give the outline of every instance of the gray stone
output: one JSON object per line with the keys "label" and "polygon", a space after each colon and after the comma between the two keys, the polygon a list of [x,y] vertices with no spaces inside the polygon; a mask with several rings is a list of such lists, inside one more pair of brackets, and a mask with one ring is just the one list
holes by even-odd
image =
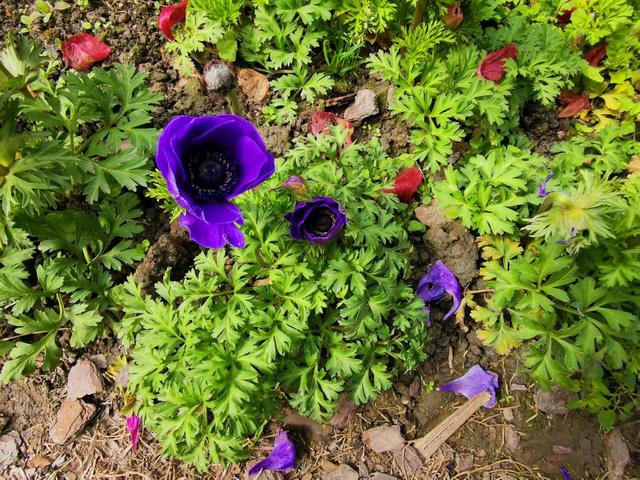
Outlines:
{"label": "gray stone", "polygon": [[372,480],[397,480],[397,478],[390,475],[383,473],[378,472],[374,473],[371,479]]}
{"label": "gray stone", "polygon": [[67,398],[72,399],[78,399],[88,395],[92,395],[103,391],[103,384],[102,379],[94,363],[86,359],[84,359],[77,362],[75,366],[71,368],[68,376],[67,385]]}
{"label": "gray stone", "polygon": [[474,466],[474,460],[475,458],[473,454],[467,453],[458,453],[455,457],[455,473],[461,473],[467,471],[472,470]]}
{"label": "gray stone", "polygon": [[563,415],[569,413],[568,403],[575,398],[575,395],[565,391],[558,387],[555,387],[552,391],[548,391],[540,389],[535,393],[534,398],[535,404],[538,409],[543,412],[552,415]]}
{"label": "gray stone", "polygon": [[557,455],[567,455],[571,454],[574,450],[570,447],[561,445],[553,445],[552,448],[553,453]]}
{"label": "gray stone", "polygon": [[506,448],[511,452],[516,452],[520,445],[520,437],[515,427],[511,425],[504,426],[505,442]]}
{"label": "gray stone", "polygon": [[620,431],[616,428],[607,433],[604,437],[604,441],[606,449],[607,479],[610,480],[622,480],[624,477],[624,473],[631,460],[629,450],[626,442]]}
{"label": "gray stone", "polygon": [[63,444],[79,432],[89,421],[97,409],[94,405],[86,403],[81,400],[75,399],[65,399],[60,408],[57,414],[57,420],[50,432],[51,441],[57,444]]}
{"label": "gray stone", "polygon": [[351,122],[355,125],[360,125],[363,120],[379,113],[379,109],[374,91],[368,89],[358,90],[353,104],[351,105],[344,111],[343,118]]}
{"label": "gray stone", "polygon": [[222,61],[212,61],[206,65],[203,72],[203,76],[206,87],[209,92],[221,95],[226,95],[229,91],[235,87],[236,81],[236,77],[231,67],[226,63]]}
{"label": "gray stone", "polygon": [[20,446],[22,441],[18,433],[14,431],[12,431],[7,434],[0,437],[0,472],[1,472],[13,464],[18,460],[20,453]]}
{"label": "gray stone", "polygon": [[365,431],[362,435],[362,441],[367,447],[378,453],[388,452],[393,451],[403,446],[405,442],[400,430],[400,426],[381,426],[372,428]]}
{"label": "gray stone", "polygon": [[418,475],[423,465],[422,459],[416,450],[411,446],[407,446],[393,452],[394,459],[404,476],[414,476]]}
{"label": "gray stone", "polygon": [[336,469],[330,472],[323,475],[321,480],[358,480],[359,476],[357,472],[350,467],[350,466],[346,464],[342,464]]}
{"label": "gray stone", "polygon": [[515,418],[513,411],[513,408],[505,408],[502,410],[502,414],[504,418],[507,422],[512,422]]}
{"label": "gray stone", "polygon": [[334,415],[330,423],[339,430],[344,430],[355,418],[355,414],[357,407],[348,395],[342,394],[339,399],[339,403]]}

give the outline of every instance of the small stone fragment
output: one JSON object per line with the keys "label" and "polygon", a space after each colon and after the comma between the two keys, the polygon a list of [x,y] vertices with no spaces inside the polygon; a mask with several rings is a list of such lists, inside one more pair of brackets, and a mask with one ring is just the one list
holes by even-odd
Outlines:
{"label": "small stone fragment", "polygon": [[20,452],[20,446],[22,441],[18,433],[14,431],[12,431],[7,434],[0,436],[0,472],[4,470],[18,460]]}
{"label": "small stone fragment", "polygon": [[[262,470],[260,474],[252,476],[246,475],[246,480],[284,480],[284,477],[282,473],[269,470]],[[248,471],[254,464],[258,462],[258,461],[248,463]]]}
{"label": "small stone fragment", "polygon": [[65,399],[60,408],[57,414],[57,420],[50,432],[51,441],[57,444],[63,444],[81,430],[88,422],[96,411],[96,407],[81,400],[73,399]]}
{"label": "small stone fragment", "polygon": [[414,399],[419,397],[421,395],[422,391],[422,381],[420,377],[421,376],[416,376],[410,385],[409,390],[409,396]]}
{"label": "small stone fragment", "polygon": [[502,410],[502,414],[504,418],[507,422],[512,422],[515,418],[513,411],[513,408],[505,408]]}
{"label": "small stone fragment", "polygon": [[355,414],[357,406],[349,396],[345,394],[342,394],[339,399],[338,406],[330,423],[339,430],[344,430],[355,418]]}
{"label": "small stone fragment", "polygon": [[359,476],[357,472],[348,465],[346,464],[342,464],[336,469],[330,472],[323,475],[321,480],[358,480]]}
{"label": "small stone fragment", "polygon": [[95,364],[100,370],[103,370],[107,368],[108,364],[108,362],[104,354],[96,354],[96,355],[92,355],[90,358],[91,362]]}
{"label": "small stone fragment", "polygon": [[515,427],[511,425],[504,426],[505,442],[506,448],[511,452],[516,452],[520,445],[520,437]]}
{"label": "small stone fragment", "polygon": [[575,394],[571,394],[562,390],[559,386],[551,391],[548,391],[540,389],[535,393],[534,398],[535,404],[538,409],[543,412],[552,415],[563,415],[569,412],[567,405],[575,396]]}
{"label": "small stone fragment", "polygon": [[205,84],[208,91],[223,96],[225,95],[235,87],[236,82],[236,78],[232,69],[228,64],[222,61],[212,61],[205,66],[203,74]]}
{"label": "small stone fragment", "polygon": [[410,446],[406,446],[393,452],[394,459],[402,472],[404,476],[409,476],[409,477],[418,475],[423,465],[422,459],[414,448]]}
{"label": "small stone fragment", "polygon": [[362,441],[367,447],[378,453],[389,452],[402,447],[406,443],[401,433],[399,426],[379,426],[366,430],[362,435]]}
{"label": "small stone fragment", "polygon": [[30,458],[27,462],[26,466],[29,468],[43,468],[48,466],[53,462],[49,458],[45,456],[40,454],[36,454]]}
{"label": "small stone fragment", "polygon": [[520,384],[514,383],[510,385],[510,388],[512,392],[527,392],[528,390],[527,386]]}
{"label": "small stone fragment", "polygon": [[552,450],[554,454],[559,455],[570,455],[573,451],[571,447],[560,445],[553,445]]}
{"label": "small stone fragment", "polygon": [[259,105],[265,102],[269,96],[269,82],[266,76],[252,69],[239,69],[237,76],[238,84],[242,92],[251,103]]}
{"label": "small stone fragment", "polygon": [[631,460],[629,450],[626,442],[620,431],[616,427],[604,436],[604,441],[606,449],[607,479],[610,480],[622,480],[624,477],[624,473]]}
{"label": "small stone fragment", "polygon": [[371,479],[372,480],[397,480],[397,478],[390,475],[383,473],[378,472],[374,473]]}
{"label": "small stone fragment", "polygon": [[129,364],[127,363],[121,368],[116,377],[115,382],[116,385],[124,388],[128,387],[129,370],[130,370]]}
{"label": "small stone fragment", "polygon": [[102,379],[94,363],[86,359],[82,359],[77,362],[75,366],[71,368],[68,376],[67,387],[67,398],[72,399],[78,399],[88,395],[92,395],[103,391],[103,384]]}
{"label": "small stone fragment", "polygon": [[343,118],[357,126],[364,120],[379,113],[375,92],[368,89],[364,89],[357,92],[353,104],[348,107],[343,114]]}
{"label": "small stone fragment", "polygon": [[459,473],[471,470],[474,466],[474,455],[469,453],[460,453],[456,454],[455,461],[455,472]]}

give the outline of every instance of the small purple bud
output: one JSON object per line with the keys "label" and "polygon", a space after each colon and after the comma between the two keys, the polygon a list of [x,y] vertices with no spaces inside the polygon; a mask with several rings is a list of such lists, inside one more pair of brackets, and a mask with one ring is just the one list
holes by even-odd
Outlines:
{"label": "small purple bud", "polygon": [[556,177],[557,176],[553,173],[549,173],[541,184],[538,190],[538,194],[542,197],[546,197],[548,194],[547,190],[546,192],[546,187],[549,180]]}
{"label": "small purple bud", "polygon": [[307,190],[307,184],[305,180],[301,177],[297,176],[291,176],[280,186],[283,188],[289,189],[293,191],[299,195],[304,195]]}
{"label": "small purple bud", "polygon": [[127,426],[130,435],[130,439],[132,447],[132,451],[135,453],[137,449],[139,440],[139,436],[141,424],[141,419],[136,415],[134,414],[126,418]]}

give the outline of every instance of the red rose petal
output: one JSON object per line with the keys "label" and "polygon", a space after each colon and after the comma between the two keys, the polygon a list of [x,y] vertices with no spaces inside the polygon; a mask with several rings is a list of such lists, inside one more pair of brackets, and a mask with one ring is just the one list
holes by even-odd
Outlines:
{"label": "red rose petal", "polygon": [[506,72],[505,67],[505,59],[509,58],[514,59],[518,56],[518,49],[516,44],[510,43],[500,49],[490,53],[483,59],[476,72],[477,75],[487,80],[499,82],[504,78]]}
{"label": "red rose petal", "polygon": [[606,55],[607,47],[607,43],[603,43],[599,45],[592,48],[583,55],[583,58],[592,66],[598,66],[603,59]]}
{"label": "red rose petal", "polygon": [[565,25],[571,22],[571,16],[576,9],[575,7],[569,9],[565,11],[561,14],[557,16],[556,21],[558,25]]}
{"label": "red rose petal", "polygon": [[62,43],[62,51],[64,60],[74,69],[80,71],[89,69],[95,63],[104,60],[113,52],[109,46],[91,34],[86,33],[82,33],[70,37]]}
{"label": "red rose petal", "polygon": [[447,7],[447,12],[443,18],[443,22],[448,26],[452,28],[456,28],[461,24],[464,19],[464,16],[460,1],[451,3]]}
{"label": "red rose petal", "polygon": [[400,173],[395,181],[394,187],[391,189],[383,189],[382,193],[393,193],[397,195],[400,200],[405,203],[410,203],[415,193],[423,180],[423,175],[419,168],[414,166]]}
{"label": "red rose petal", "polygon": [[558,115],[559,118],[569,118],[577,116],[584,110],[592,108],[588,95],[582,95],[572,92],[563,92],[558,98],[559,102],[565,106],[559,110]]}
{"label": "red rose petal", "polygon": [[329,129],[331,126],[340,125],[349,131],[345,142],[345,146],[352,144],[352,134],[354,130],[354,126],[348,121],[331,112],[313,112],[310,119],[311,128],[311,132],[314,136],[318,136],[320,133],[329,134]]}
{"label": "red rose petal", "polygon": [[172,32],[172,28],[179,23],[183,21],[186,15],[186,9],[188,4],[188,0],[184,0],[179,3],[167,6],[162,9],[158,18],[158,27],[170,41],[174,41],[175,39]]}

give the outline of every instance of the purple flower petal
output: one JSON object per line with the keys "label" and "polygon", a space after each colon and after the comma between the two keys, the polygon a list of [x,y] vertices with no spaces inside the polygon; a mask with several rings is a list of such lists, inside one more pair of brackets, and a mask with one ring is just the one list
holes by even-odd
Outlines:
{"label": "purple flower petal", "polygon": [[570,474],[569,473],[567,469],[563,466],[561,466],[560,469],[563,476],[564,480],[571,480]]}
{"label": "purple flower petal", "polygon": [[556,177],[557,176],[553,173],[549,173],[541,184],[538,190],[538,194],[542,197],[546,197],[548,194],[547,190],[546,192],[546,187],[549,180]]}
{"label": "purple flower petal", "polygon": [[421,298],[427,303],[439,300],[447,293],[453,297],[453,304],[451,308],[444,317],[445,320],[452,316],[460,307],[462,300],[462,289],[455,276],[447,266],[441,261],[437,261],[429,267],[426,273],[420,281],[416,293]]}
{"label": "purple flower petal", "polygon": [[286,432],[279,430],[276,434],[274,446],[269,456],[252,467],[249,471],[250,476],[258,474],[263,470],[271,470],[281,472],[286,472],[294,467],[296,454],[295,449],[295,445],[290,441]]}
{"label": "purple flower petal", "polygon": [[293,240],[306,240],[313,244],[326,244],[332,241],[346,225],[348,220],[342,205],[337,201],[331,198],[322,196],[318,196],[309,201],[297,202],[293,211],[285,215],[285,219],[291,223],[290,230],[290,235]]}
{"label": "purple flower petal", "polygon": [[134,414],[126,418],[127,426],[130,435],[130,439],[132,447],[132,451],[136,452],[139,440],[139,435],[141,424],[141,419],[136,415]]}
{"label": "purple flower petal", "polygon": [[486,390],[490,393],[491,398],[484,406],[491,409],[496,403],[496,392],[499,387],[499,383],[497,375],[491,372],[483,370],[479,365],[474,365],[467,373],[461,377],[437,388],[437,391],[443,391],[450,392],[462,395],[469,399],[473,398]]}

